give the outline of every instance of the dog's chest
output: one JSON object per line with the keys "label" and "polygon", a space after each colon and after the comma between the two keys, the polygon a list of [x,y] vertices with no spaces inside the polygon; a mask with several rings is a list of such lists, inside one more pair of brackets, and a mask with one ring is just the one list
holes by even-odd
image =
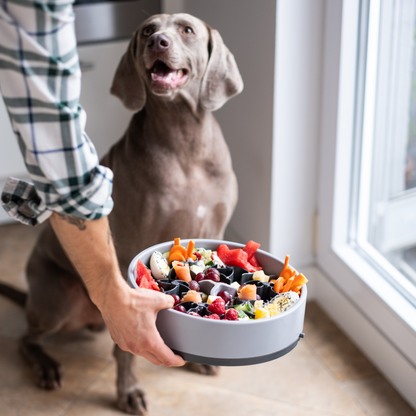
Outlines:
{"label": "dog's chest", "polygon": [[[237,185],[231,162],[226,159],[221,162],[209,157],[199,160],[186,161],[167,152],[161,153],[155,149],[151,152],[142,152],[137,156],[129,155],[134,164],[117,157],[118,161],[110,166],[114,172],[114,186],[113,195],[115,206],[110,218],[116,243],[123,245],[123,254],[127,252],[141,250],[151,245],[178,237],[185,238],[220,238],[235,206],[237,194]],[[128,246],[123,242],[131,242]]]}

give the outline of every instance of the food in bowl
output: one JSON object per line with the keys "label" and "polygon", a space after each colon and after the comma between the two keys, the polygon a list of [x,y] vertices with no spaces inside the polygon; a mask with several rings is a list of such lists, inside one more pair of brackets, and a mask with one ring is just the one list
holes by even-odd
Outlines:
{"label": "food in bowl", "polygon": [[136,271],[137,273],[136,282],[139,287],[161,291],[174,297],[174,310],[187,314],[196,318],[200,317],[228,321],[248,321],[272,317],[286,311],[298,301],[303,287],[308,281],[302,273],[298,273],[289,266],[289,256],[286,257],[283,269],[278,275],[266,274],[255,253],[261,245],[251,240],[242,248],[231,249],[225,244],[220,244],[216,250],[195,247],[194,241],[190,240],[186,248],[182,246],[178,237],[170,250],[163,253],[154,251],[150,258],[150,271],[138,258]]}

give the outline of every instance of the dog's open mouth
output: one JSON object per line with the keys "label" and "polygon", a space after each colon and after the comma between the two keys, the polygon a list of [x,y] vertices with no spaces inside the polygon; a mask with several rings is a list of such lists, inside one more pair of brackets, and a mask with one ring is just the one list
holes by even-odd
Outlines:
{"label": "dog's open mouth", "polygon": [[150,70],[150,78],[152,87],[164,89],[173,89],[178,87],[184,84],[187,80],[189,71],[185,68],[179,69],[173,69],[168,66],[161,60],[157,60],[153,66]]}

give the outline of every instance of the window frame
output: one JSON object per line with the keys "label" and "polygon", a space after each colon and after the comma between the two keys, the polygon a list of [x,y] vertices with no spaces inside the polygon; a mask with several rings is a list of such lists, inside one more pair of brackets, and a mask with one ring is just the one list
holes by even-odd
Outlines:
{"label": "window frame", "polygon": [[[324,281],[320,283],[317,295],[318,300],[349,336],[358,343],[373,362],[407,399],[416,409],[416,398],[412,386],[416,385],[416,307],[388,280],[380,272],[363,252],[355,246],[350,244],[350,214],[353,180],[353,166],[356,106],[358,62],[358,45],[360,14],[360,0],[326,1],[325,35],[321,130],[318,210],[319,214],[317,264],[324,274]],[[350,316],[339,313],[341,305],[324,297],[327,282],[331,285],[352,311]],[[404,365],[391,365],[392,356],[373,353],[380,347],[382,351],[395,351],[397,359]],[[365,333],[361,330],[364,326],[373,329]],[[381,343],[386,343],[386,348],[381,348]],[[374,0],[370,7],[376,6]]]}

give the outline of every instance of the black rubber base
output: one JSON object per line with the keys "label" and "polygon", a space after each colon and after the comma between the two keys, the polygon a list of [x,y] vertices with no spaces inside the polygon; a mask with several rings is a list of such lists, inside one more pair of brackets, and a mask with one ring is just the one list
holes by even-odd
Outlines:
{"label": "black rubber base", "polygon": [[247,358],[217,358],[200,356],[181,352],[182,351],[173,350],[174,353],[179,355],[186,361],[201,364],[213,365],[222,366],[241,366],[252,365],[266,362],[282,357],[296,347],[298,341],[297,339],[294,343],[285,348],[274,353],[262,356],[253,357]]}

